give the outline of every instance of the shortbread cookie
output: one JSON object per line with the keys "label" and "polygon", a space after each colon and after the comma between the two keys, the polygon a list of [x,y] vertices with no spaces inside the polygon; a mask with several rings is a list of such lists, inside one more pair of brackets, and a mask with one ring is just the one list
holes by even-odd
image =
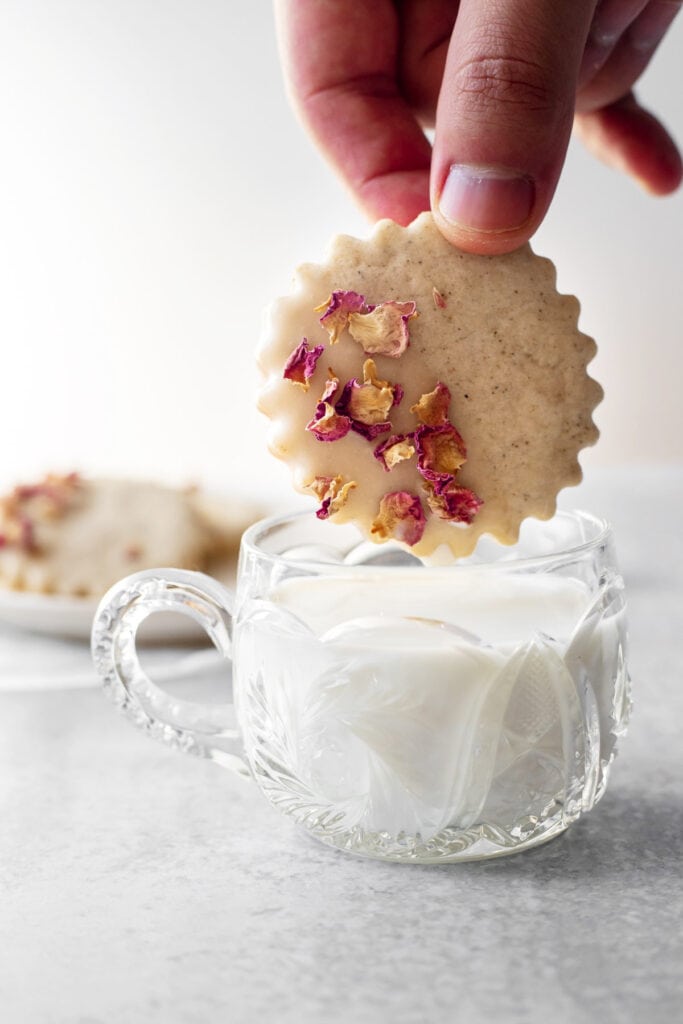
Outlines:
{"label": "shortbread cookie", "polygon": [[490,533],[504,543],[514,543],[524,517],[549,518],[554,514],[558,490],[581,481],[578,452],[598,439],[591,413],[602,397],[602,389],[585,371],[596,350],[594,341],[577,330],[578,301],[555,290],[555,266],[526,247],[511,254],[491,258],[457,252],[442,236],[427,212],[406,229],[382,220],[367,241],[341,235],[334,240],[327,263],[299,268],[294,293],[274,304],[259,355],[264,382],[259,406],[271,419],[269,443],[273,453],[290,464],[296,488],[319,499],[318,517],[340,522],[354,521],[372,541],[399,540],[419,555],[428,555],[444,544],[457,556],[469,555],[481,533]]}
{"label": "shortbread cookie", "polygon": [[[214,557],[223,559],[237,548],[239,528],[236,514],[227,512],[222,519],[215,506],[210,510],[198,492],[172,488],[145,481],[123,480],[88,480],[73,474],[66,476],[50,475],[38,484],[18,487],[0,502],[0,586],[37,592],[99,597],[117,580],[139,569],[157,567],[208,569]],[[242,529],[249,524],[250,516],[241,525]]]}

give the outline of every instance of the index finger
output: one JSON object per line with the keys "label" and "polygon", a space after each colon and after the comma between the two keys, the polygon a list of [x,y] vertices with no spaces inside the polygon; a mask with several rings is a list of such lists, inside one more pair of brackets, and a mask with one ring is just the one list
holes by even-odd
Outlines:
{"label": "index finger", "polygon": [[396,73],[398,54],[398,21],[393,3],[381,0],[365,5],[353,0],[339,0],[321,5],[318,0],[276,0],[275,7],[278,35],[287,85],[296,109],[322,151],[356,197],[363,209],[373,218],[388,217],[405,225],[429,207],[430,144],[399,91]]}

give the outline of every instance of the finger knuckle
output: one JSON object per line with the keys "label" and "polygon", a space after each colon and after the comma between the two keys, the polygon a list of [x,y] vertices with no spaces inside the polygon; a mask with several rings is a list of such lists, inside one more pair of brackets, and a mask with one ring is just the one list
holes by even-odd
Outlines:
{"label": "finger knuckle", "polygon": [[544,66],[535,62],[503,55],[475,56],[467,60],[458,68],[454,79],[456,87],[469,104],[488,109],[502,108],[509,112],[532,112],[545,115],[550,114],[557,109],[558,96],[553,84],[553,77]]}

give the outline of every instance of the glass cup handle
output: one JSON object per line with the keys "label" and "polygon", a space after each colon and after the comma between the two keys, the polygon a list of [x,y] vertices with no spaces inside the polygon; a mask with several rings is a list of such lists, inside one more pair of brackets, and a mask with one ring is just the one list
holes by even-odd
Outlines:
{"label": "glass cup handle", "polygon": [[154,612],[177,611],[192,618],[202,626],[219,652],[229,661],[231,654],[233,594],[214,579],[201,573],[171,569],[152,569],[128,576],[109,590],[100,603],[93,622],[91,641],[92,656],[105,691],[135,725],[173,748],[212,760],[231,769],[241,776],[251,777],[243,755],[243,748],[233,704],[207,705],[170,696],[150,680],[141,667],[136,648],[136,632],[141,623]]}

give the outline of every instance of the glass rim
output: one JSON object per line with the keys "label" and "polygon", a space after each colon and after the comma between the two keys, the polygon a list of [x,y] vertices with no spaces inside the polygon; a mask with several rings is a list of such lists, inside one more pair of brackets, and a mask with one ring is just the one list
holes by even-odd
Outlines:
{"label": "glass rim", "polygon": [[[471,562],[469,558],[456,560],[450,564],[432,564],[421,560],[419,565],[348,564],[291,557],[265,550],[259,543],[268,534],[287,524],[302,521],[315,514],[308,510],[299,510],[266,517],[249,526],[242,536],[240,547],[240,556],[247,550],[261,561],[319,574],[350,575],[371,572],[375,574],[388,575],[427,568],[430,572],[447,573],[460,569],[471,571],[512,571],[561,561],[566,562],[586,554],[605,544],[612,537],[612,524],[606,519],[581,509],[558,509],[552,516],[542,520],[535,517],[526,517],[523,523],[533,521],[542,525],[558,518],[590,524],[595,531],[593,536],[577,543],[558,547],[554,550],[536,555],[484,559],[480,562]],[[497,541],[503,554],[515,545],[507,545]],[[370,543],[359,530],[359,543],[365,541]],[[329,523],[333,530],[337,524]],[[385,546],[378,543],[378,550]],[[488,533],[481,537],[492,537]]]}

